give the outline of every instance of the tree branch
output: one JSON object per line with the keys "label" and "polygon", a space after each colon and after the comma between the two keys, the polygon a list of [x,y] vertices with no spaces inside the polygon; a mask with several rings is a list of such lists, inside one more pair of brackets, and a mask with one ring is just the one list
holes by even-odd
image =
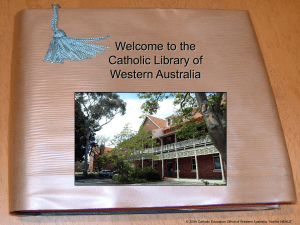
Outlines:
{"label": "tree branch", "polygon": [[180,107],[183,108],[183,103],[185,102],[186,98],[189,94],[188,91],[184,96],[184,97],[180,103]]}

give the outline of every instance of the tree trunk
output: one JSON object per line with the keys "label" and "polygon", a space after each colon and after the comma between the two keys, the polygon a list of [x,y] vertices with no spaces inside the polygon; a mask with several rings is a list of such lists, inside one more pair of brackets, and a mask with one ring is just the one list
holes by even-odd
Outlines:
{"label": "tree trunk", "polygon": [[214,145],[220,153],[223,161],[224,163],[224,170],[226,173],[227,169],[226,164],[227,156],[226,131],[226,115],[221,116],[216,111],[213,106],[208,104],[208,100],[206,95],[207,94],[198,92],[196,93],[195,93],[197,101],[206,124],[209,134]]}
{"label": "tree trunk", "polygon": [[85,162],[83,176],[85,178],[87,178],[87,174],[88,162],[89,146],[90,144],[89,139],[90,133],[89,126],[89,122],[87,118],[85,120],[85,135],[86,139],[85,154]]}
{"label": "tree trunk", "polygon": [[87,174],[88,160],[89,146],[89,141],[87,137],[85,152],[85,161],[84,168],[83,177],[86,178],[87,178]]}

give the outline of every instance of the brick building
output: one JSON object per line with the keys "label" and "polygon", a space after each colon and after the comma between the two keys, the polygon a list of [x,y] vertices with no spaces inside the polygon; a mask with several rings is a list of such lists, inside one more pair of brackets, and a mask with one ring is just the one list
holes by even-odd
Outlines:
{"label": "brick building", "polygon": [[[151,167],[159,172],[164,177],[184,178],[207,179],[220,179],[225,180],[225,175],[222,166],[221,158],[219,152],[212,143],[209,136],[203,138],[199,140],[195,139],[184,140],[180,139],[176,136],[176,132],[170,129],[171,116],[164,119],[157,118],[153,116],[147,115],[143,121],[142,126],[145,126],[152,131],[152,138],[157,139],[157,147],[147,148],[144,151],[144,155],[141,166],[144,168],[147,166]],[[89,171],[98,171],[98,166],[95,160],[99,155],[108,154],[113,148],[106,147],[102,153],[99,147],[95,147],[93,152],[90,157]],[[158,159],[147,158],[147,153],[152,153],[158,157]],[[195,112],[193,116],[196,119],[201,119],[202,115],[198,112]],[[110,170],[114,170],[112,165],[108,164],[105,169]]]}
{"label": "brick building", "polygon": [[[101,151],[99,146],[95,146],[97,147],[93,147],[89,160],[89,166],[88,171],[90,172],[94,172],[99,170],[97,162],[95,162],[96,158],[100,155],[106,154],[104,155],[109,155],[109,152],[113,150],[113,148],[108,147],[104,147],[106,148],[102,150]],[[109,163],[106,167],[105,169],[109,170],[113,170],[113,166]],[[102,167],[101,169],[103,169]]]}
{"label": "brick building", "polygon": [[[159,159],[142,158],[142,167],[150,166],[160,172],[163,177],[185,178],[206,179],[220,179],[225,180],[225,175],[223,169],[220,155],[218,151],[212,143],[210,137],[208,136],[199,140],[194,139],[184,140],[178,138],[175,132],[170,129],[171,116],[164,119],[162,119],[147,115],[142,124],[152,130],[153,138],[157,139],[158,146],[145,149],[144,153],[154,153]],[[198,112],[195,112],[193,116],[196,119],[201,119],[202,115]]]}

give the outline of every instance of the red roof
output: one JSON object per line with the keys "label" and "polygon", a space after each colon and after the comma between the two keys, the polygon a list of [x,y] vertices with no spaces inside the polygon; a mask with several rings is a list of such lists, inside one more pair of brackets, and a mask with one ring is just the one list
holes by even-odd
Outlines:
{"label": "red roof", "polygon": [[153,116],[147,115],[147,117],[151,120],[158,126],[160,127],[158,128],[163,128],[167,126],[167,121],[163,119],[158,118]]}
{"label": "red roof", "polygon": [[[95,157],[96,158],[99,156],[100,152],[100,147],[98,146],[94,147],[93,146],[93,150],[94,150],[91,155]],[[105,147],[104,152],[104,154],[107,154],[111,151],[115,149],[110,147]]]}
{"label": "red roof", "polygon": [[104,154],[106,154],[115,149],[110,147],[105,147],[104,152]]}

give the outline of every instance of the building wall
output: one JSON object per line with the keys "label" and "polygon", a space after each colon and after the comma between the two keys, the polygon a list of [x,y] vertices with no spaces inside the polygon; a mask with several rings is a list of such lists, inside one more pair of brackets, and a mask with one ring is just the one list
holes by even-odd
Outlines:
{"label": "building wall", "polygon": [[[192,158],[190,157],[186,157],[184,158],[180,158],[178,159],[179,169],[179,177],[182,178],[196,178],[196,172],[191,172],[192,170]],[[177,173],[174,173],[173,177],[177,177]],[[176,158],[174,163],[175,164],[176,163]],[[175,170],[175,165],[174,164],[174,170]]]}
{"label": "building wall", "polygon": [[[209,155],[205,155],[197,156],[198,171],[199,179],[222,179],[222,175],[221,171],[215,172],[214,171],[213,153]],[[179,178],[196,178],[196,171],[192,167],[192,157],[187,157],[178,159],[179,165]],[[162,172],[162,160],[156,160],[157,166],[157,171],[162,175],[166,177],[171,175],[175,178],[177,177],[177,173],[175,169],[176,165],[176,159],[166,160],[165,158],[164,163],[164,169]],[[168,134],[162,138],[163,146],[171,143],[183,141],[185,139],[179,139],[178,136],[175,142],[175,135],[170,133],[174,131],[162,124],[158,125],[162,128],[167,127],[163,129],[164,134]],[[156,130],[157,126],[147,117],[144,122],[143,125],[147,127],[152,130]],[[196,112],[193,117],[197,120],[202,120],[202,115],[198,112]],[[149,166],[152,167],[152,160],[144,160],[143,164],[143,168],[147,167],[147,162],[149,162]],[[172,162],[172,173],[168,172],[168,162]],[[157,139],[157,146],[161,146],[161,140]],[[159,123],[156,121],[157,125]]]}
{"label": "building wall", "polygon": [[93,152],[90,156],[89,164],[88,171],[89,172],[93,172],[94,170],[94,163],[95,165],[94,158],[95,157]]}
{"label": "building wall", "polygon": [[95,159],[99,156],[98,155],[94,153],[96,152],[99,152],[100,154],[100,149],[97,145],[96,147],[93,147],[93,150],[90,156],[89,157],[89,163],[88,172],[93,172],[96,164],[95,165],[95,161],[94,163]]}
{"label": "building wall", "polygon": [[150,129],[150,130],[154,130],[158,128],[149,118],[146,118],[145,123],[144,121],[144,125]]}
{"label": "building wall", "polygon": [[[88,172],[97,172],[98,170],[98,164],[94,161],[99,157],[99,153],[101,155],[105,154],[108,155],[111,150],[112,152],[113,148],[107,147],[105,147],[105,149],[100,150],[100,147],[98,146],[94,147],[93,146],[93,151],[90,156]],[[112,165],[109,163],[106,167],[107,170],[112,170],[114,169],[113,165]],[[100,169],[105,169],[103,168],[102,168]]]}
{"label": "building wall", "polygon": [[158,161],[157,162],[157,170],[162,176],[162,161],[160,160]]}
{"label": "building wall", "polygon": [[199,178],[216,179],[222,179],[222,175],[221,171],[219,172],[214,172],[214,169],[213,156],[211,153],[210,155],[206,155],[198,156],[198,161],[197,159],[198,164]]}
{"label": "building wall", "polygon": [[[143,162],[143,168],[147,167],[147,163],[149,163],[149,167],[152,168],[152,160],[150,159],[145,159]],[[142,165],[141,164],[141,166],[142,166]]]}
{"label": "building wall", "polygon": [[[197,156],[198,169],[199,179],[222,179],[222,173],[220,172],[214,172],[214,170],[213,155],[212,154],[208,155]],[[182,178],[196,178],[196,171],[192,173],[192,157],[187,157],[183,158],[179,158],[178,160],[179,168],[179,177]],[[166,178],[168,174],[167,172],[168,162],[172,162],[173,173],[173,177],[176,178],[177,176],[177,172],[175,171],[176,159],[166,160],[165,158],[164,163],[164,175]],[[158,159],[157,164],[157,170],[162,176],[162,161]],[[146,167],[145,164],[145,160],[144,163],[144,167]],[[150,162],[150,166],[152,165]]]}

